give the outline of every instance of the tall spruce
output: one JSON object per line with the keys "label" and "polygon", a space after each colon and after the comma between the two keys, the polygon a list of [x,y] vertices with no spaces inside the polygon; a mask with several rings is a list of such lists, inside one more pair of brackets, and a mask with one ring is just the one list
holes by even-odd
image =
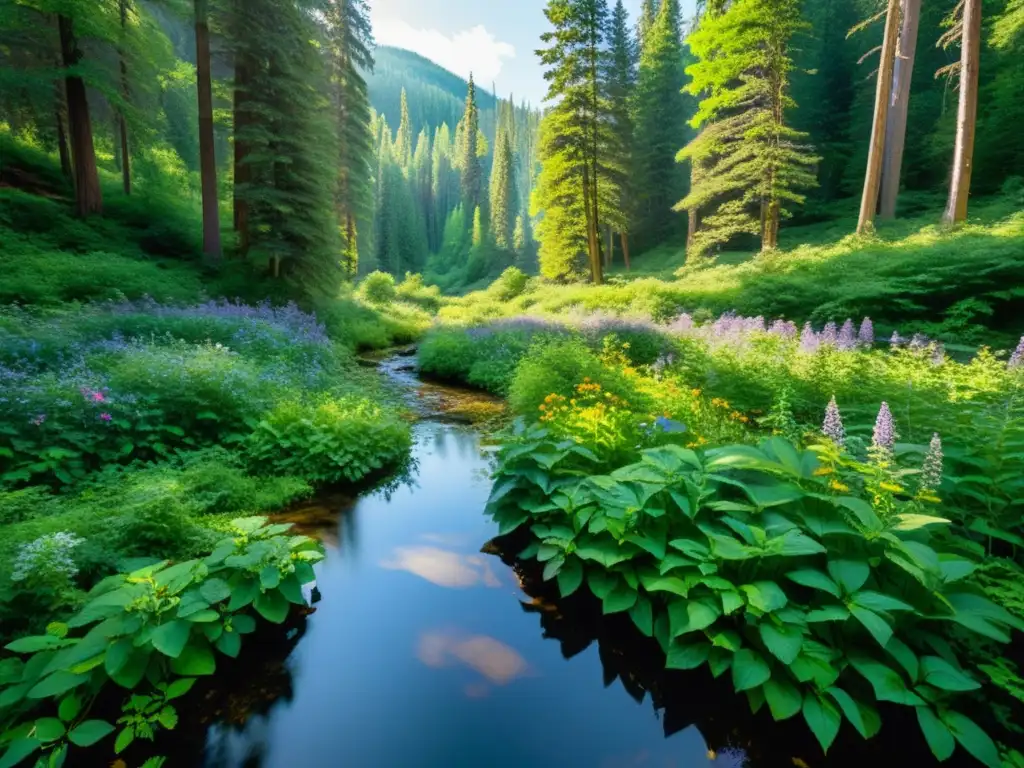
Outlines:
{"label": "tall spruce", "polygon": [[631,226],[634,189],[631,176],[634,139],[633,100],[637,79],[638,47],[629,27],[627,13],[622,0],[617,0],[611,15],[607,34],[608,46],[602,69],[603,86],[608,102],[608,116],[611,126],[610,136],[612,143],[608,151],[621,162],[621,170],[612,189],[616,194],[604,216],[609,228],[609,236],[605,245],[605,263],[611,265],[615,248],[613,232],[619,232],[627,269],[629,265],[629,233]]}
{"label": "tall spruce", "polygon": [[221,244],[213,111],[208,0],[194,0],[194,20],[197,67],[198,121],[203,227],[203,252],[208,258],[217,259],[221,256]]}
{"label": "tall spruce", "polygon": [[500,249],[510,251],[513,247],[513,234],[517,209],[514,166],[511,139],[511,125],[506,125],[497,135],[495,153],[490,182],[490,232],[495,246]]}
{"label": "tall spruce", "polygon": [[675,163],[677,153],[687,140],[685,99],[681,91],[686,84],[679,1],[663,0],[653,25],[645,36],[639,59],[635,106],[635,139],[633,152],[634,222],[633,230],[639,246],[647,248],[669,239],[682,230],[681,218],[673,213],[673,205],[684,195],[686,188],[685,169]]}
{"label": "tall spruce", "polygon": [[677,207],[681,209],[709,209],[693,239],[694,255],[701,256],[741,235],[760,236],[763,251],[776,247],[781,219],[789,214],[791,207],[805,200],[798,190],[814,186],[816,158],[806,144],[806,136],[786,124],[785,113],[796,106],[789,94],[789,78],[793,66],[789,47],[794,34],[803,27],[798,0],[737,0],[721,15],[705,18],[689,42],[699,61],[689,67],[691,93],[704,95],[693,126],[704,130],[679,154],[700,164],[702,171],[697,184]]}
{"label": "tall spruce", "polygon": [[414,150],[413,130],[410,120],[407,96],[405,88],[401,90],[400,111],[400,121],[394,144],[394,154],[395,160],[403,169],[407,169],[411,166]]}
{"label": "tall spruce", "polygon": [[476,101],[476,87],[471,73],[469,80],[464,113],[460,126],[461,133],[457,148],[459,155],[457,162],[461,175],[461,201],[466,211],[474,210],[481,204],[483,196],[483,171],[479,155],[479,113]]}
{"label": "tall spruce", "polygon": [[553,104],[542,120],[539,141],[539,157],[542,168],[532,200],[532,212],[544,215],[537,227],[542,274],[554,278],[578,277],[587,272],[596,285],[604,281],[600,244],[601,203],[615,197],[613,186],[619,163],[608,151],[612,144],[607,102],[602,93],[599,66],[608,14],[605,0],[549,0],[544,13],[554,29],[541,35],[547,47],[538,51],[549,86],[546,100]]}

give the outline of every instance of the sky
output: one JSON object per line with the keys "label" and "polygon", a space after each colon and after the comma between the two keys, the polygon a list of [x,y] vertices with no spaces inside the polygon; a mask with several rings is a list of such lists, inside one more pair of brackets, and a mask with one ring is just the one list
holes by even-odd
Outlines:
{"label": "sky", "polygon": [[[489,91],[493,82],[502,97],[513,94],[517,102],[524,99],[539,106],[546,93],[546,84],[535,51],[540,45],[540,35],[550,27],[542,12],[547,0],[369,0],[376,43],[409,49],[430,59],[460,76],[468,77],[471,71],[479,85]],[[639,12],[641,0],[624,0],[633,25]],[[684,18],[691,14],[696,0],[682,0]]]}

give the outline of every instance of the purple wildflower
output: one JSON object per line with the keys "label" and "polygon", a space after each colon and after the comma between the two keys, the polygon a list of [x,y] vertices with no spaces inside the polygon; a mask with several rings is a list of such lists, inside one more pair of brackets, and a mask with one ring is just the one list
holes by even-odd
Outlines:
{"label": "purple wildflower", "polygon": [[827,406],[824,420],[822,428],[822,433],[833,441],[838,447],[843,447],[845,442],[845,431],[840,412],[835,397],[833,396]]}
{"label": "purple wildflower", "polygon": [[903,344],[905,340],[901,337],[898,331],[894,331],[890,339],[890,344],[892,348],[899,348]]}
{"label": "purple wildflower", "polygon": [[875,424],[872,444],[874,448],[887,451],[891,451],[895,444],[896,434],[893,417],[887,402],[882,402]]}
{"label": "purple wildflower", "polygon": [[779,319],[774,321],[768,331],[786,340],[795,339],[798,334],[798,328],[794,322]]}
{"label": "purple wildflower", "polygon": [[810,323],[806,323],[803,328],[800,338],[800,346],[802,351],[812,353],[817,350],[821,342]]}
{"label": "purple wildflower", "polygon": [[837,344],[838,336],[837,326],[835,322],[829,321],[824,327],[820,335],[820,340],[822,344],[834,346]]}
{"label": "purple wildflower", "polygon": [[1016,369],[1024,366],[1024,337],[1022,337],[1017,347],[1011,356],[1008,363],[1008,367],[1012,369]]}
{"label": "purple wildflower", "polygon": [[692,316],[687,313],[683,313],[674,320],[668,327],[671,332],[678,333],[688,333],[694,330],[695,326]]}
{"label": "purple wildflower", "polygon": [[874,328],[872,320],[868,317],[865,317],[861,323],[858,335],[858,342],[861,344],[869,347],[873,345],[875,338]]}
{"label": "purple wildflower", "polygon": [[929,448],[923,463],[920,479],[920,486],[922,490],[927,489],[932,490],[936,489],[941,485],[943,474],[943,452],[941,440],[939,434],[935,432],[930,442]]}
{"label": "purple wildflower", "polygon": [[839,333],[837,341],[837,347],[841,350],[853,350],[856,346],[857,340],[852,319],[847,319],[844,323]]}
{"label": "purple wildflower", "polygon": [[112,418],[111,414],[107,413],[101,413],[100,415],[100,419],[105,422],[109,422],[113,419]]}
{"label": "purple wildflower", "polygon": [[916,351],[922,351],[928,346],[929,342],[928,338],[923,334],[919,333],[915,333],[911,339],[909,345],[909,349]]}

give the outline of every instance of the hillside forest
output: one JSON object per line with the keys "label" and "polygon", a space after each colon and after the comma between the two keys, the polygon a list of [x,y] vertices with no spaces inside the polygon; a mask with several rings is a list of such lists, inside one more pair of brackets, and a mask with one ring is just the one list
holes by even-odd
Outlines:
{"label": "hillside forest", "polygon": [[[400,48],[376,45],[369,0],[0,0],[0,768],[94,765],[452,765],[482,751],[494,766],[566,765],[559,737],[571,741],[577,765],[688,760],[753,767],[959,764],[1024,767],[1024,0],[642,0],[632,16],[622,0],[539,0],[521,13],[534,26],[539,104]],[[549,728],[521,728],[524,707]]]}

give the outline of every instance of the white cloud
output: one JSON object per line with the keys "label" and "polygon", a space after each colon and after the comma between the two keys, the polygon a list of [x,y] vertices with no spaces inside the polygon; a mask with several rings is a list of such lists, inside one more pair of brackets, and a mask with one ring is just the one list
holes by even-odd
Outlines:
{"label": "white cloud", "polygon": [[481,24],[449,36],[435,29],[422,29],[414,27],[401,19],[381,12],[374,14],[372,19],[374,36],[378,44],[387,45],[408,49],[428,58],[454,73],[466,78],[472,73],[477,82],[486,86],[497,78],[503,67],[504,60],[515,58],[516,53],[514,45],[500,41]]}

